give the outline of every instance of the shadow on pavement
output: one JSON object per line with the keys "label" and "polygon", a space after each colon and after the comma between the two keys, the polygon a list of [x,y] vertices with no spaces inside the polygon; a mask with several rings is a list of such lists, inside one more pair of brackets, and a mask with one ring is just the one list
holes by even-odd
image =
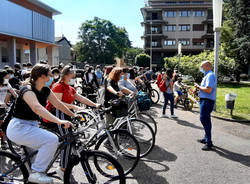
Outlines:
{"label": "shadow on pavement", "polygon": [[250,155],[244,155],[237,153],[224,149],[226,148],[217,147],[219,146],[214,146],[214,150],[213,151],[219,155],[227,159],[240,163],[245,166],[250,167]]}
{"label": "shadow on pavement", "polygon": [[203,130],[203,127],[199,126],[198,126],[187,121],[176,118],[177,119],[172,119],[174,120],[180,125],[189,127],[201,130]]}
{"label": "shadow on pavement", "polygon": [[[129,179],[134,179],[136,180],[138,184],[168,184],[168,182],[165,177],[159,175],[157,174],[161,172],[163,173],[168,172],[169,168],[166,164],[161,162],[171,162],[176,160],[177,156],[176,155],[165,150],[156,145],[155,146],[151,153],[140,161],[136,168],[132,173],[133,177],[131,178],[127,178],[130,184]],[[153,168],[149,166],[153,164]]]}

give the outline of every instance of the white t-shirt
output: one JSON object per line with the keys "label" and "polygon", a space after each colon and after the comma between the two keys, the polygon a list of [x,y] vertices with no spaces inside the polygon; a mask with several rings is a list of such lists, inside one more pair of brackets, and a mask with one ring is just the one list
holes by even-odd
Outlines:
{"label": "white t-shirt", "polygon": [[2,87],[0,87],[0,105],[3,104],[5,104],[5,100],[7,93],[11,87],[11,86],[8,82],[7,85]]}
{"label": "white t-shirt", "polygon": [[181,91],[181,85],[180,82],[179,84],[177,80],[174,84],[174,91],[176,92],[177,91]]}

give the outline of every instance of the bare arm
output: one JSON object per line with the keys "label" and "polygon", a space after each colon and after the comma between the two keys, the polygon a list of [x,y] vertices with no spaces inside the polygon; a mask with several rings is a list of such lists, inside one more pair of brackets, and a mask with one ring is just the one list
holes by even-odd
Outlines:
{"label": "bare arm", "polygon": [[11,87],[10,86],[9,90],[14,97],[17,98],[17,94],[13,88]]}
{"label": "bare arm", "polygon": [[63,94],[61,93],[54,93],[57,98],[68,108],[71,109],[78,111],[82,109],[78,106],[71,104],[63,102],[62,102],[62,98]]}
{"label": "bare arm", "polygon": [[23,96],[23,100],[27,103],[34,113],[47,120],[54,123],[61,124],[61,123],[60,119],[59,119],[53,115],[48,111],[39,103],[37,98],[33,91],[28,91],[26,92],[25,92]]}
{"label": "bare arm", "polygon": [[212,92],[212,88],[208,86],[209,87],[202,87],[197,84],[193,85],[195,86],[195,88],[199,89],[199,90],[209,94]]}
{"label": "bare arm", "polygon": [[62,102],[62,101],[57,98],[55,94],[51,91],[50,95],[49,95],[48,99],[55,108],[61,110],[61,111],[69,116],[73,117],[74,119],[75,115],[75,114],[69,110],[69,108],[63,103]]}
{"label": "bare arm", "polygon": [[124,95],[120,92],[115,90],[115,88],[114,90],[112,86],[108,86],[107,89],[109,92],[115,94],[113,95],[117,95],[121,97]]}
{"label": "bare arm", "polygon": [[87,98],[82,96],[83,95],[79,95],[77,92],[74,96],[75,96],[75,99],[86,105],[93,107],[97,107],[97,104],[96,104]]}

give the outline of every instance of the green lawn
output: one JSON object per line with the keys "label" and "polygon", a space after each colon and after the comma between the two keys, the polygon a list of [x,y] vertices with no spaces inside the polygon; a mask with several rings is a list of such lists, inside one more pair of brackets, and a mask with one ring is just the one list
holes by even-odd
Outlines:
{"label": "green lawn", "polygon": [[[227,83],[226,84],[222,84],[218,85],[217,92],[217,104],[216,109],[217,107],[217,112],[213,112],[213,114],[223,117],[241,120],[243,119],[246,120],[250,120],[250,84],[249,84]],[[230,114],[230,110],[226,108],[225,95],[228,93],[236,93],[237,95],[235,103],[235,107],[233,111],[233,115],[231,118]]]}

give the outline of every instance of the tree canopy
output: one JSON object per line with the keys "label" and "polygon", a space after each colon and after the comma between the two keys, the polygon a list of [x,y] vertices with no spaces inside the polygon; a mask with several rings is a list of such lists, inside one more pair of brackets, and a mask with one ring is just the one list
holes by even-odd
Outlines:
{"label": "tree canopy", "polygon": [[114,63],[114,57],[121,57],[125,54],[127,49],[131,47],[131,43],[128,37],[128,34],[125,28],[121,28],[116,26],[109,21],[96,17],[92,20],[88,20],[82,24],[79,29],[78,36],[80,40],[75,46],[76,55],[77,57],[77,61],[92,63],[105,64],[110,64]]}

